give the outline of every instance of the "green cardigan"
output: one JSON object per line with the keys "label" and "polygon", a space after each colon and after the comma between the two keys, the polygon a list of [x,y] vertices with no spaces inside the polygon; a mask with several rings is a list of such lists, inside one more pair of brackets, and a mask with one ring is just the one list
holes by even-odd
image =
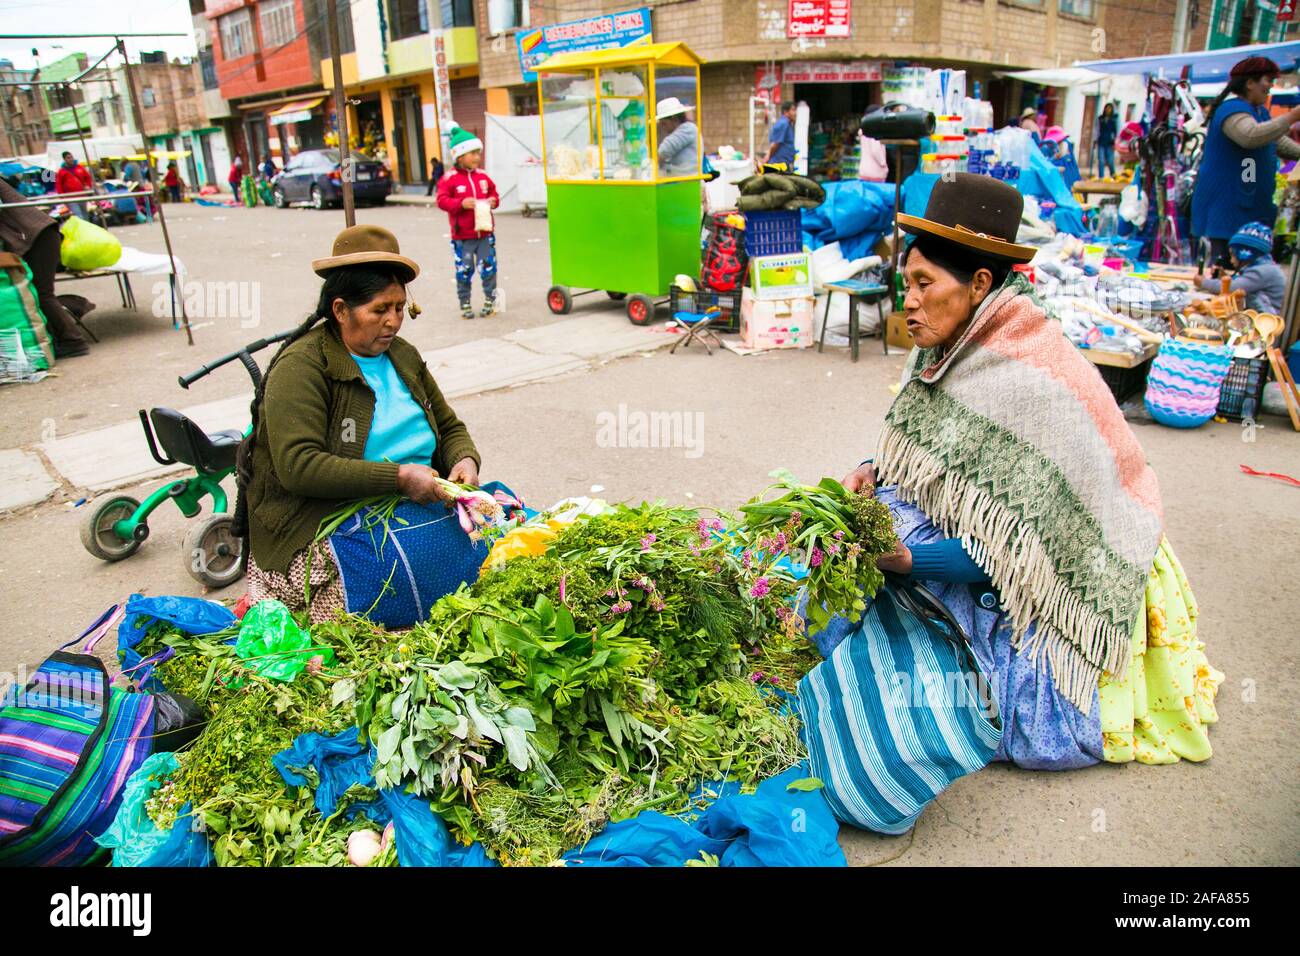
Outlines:
{"label": "green cardigan", "polygon": [[[375,398],[339,336],[335,322],[331,319],[309,331],[283,351],[268,370],[252,458],[252,474],[247,493],[250,554],[260,569],[286,573],[294,556],[312,542],[323,519],[349,500],[397,493],[398,463],[365,461],[363,455],[374,411]],[[466,427],[449,406],[414,345],[396,337],[387,352],[398,374],[425,412],[438,442],[431,466],[444,476],[461,459],[481,460]]]}

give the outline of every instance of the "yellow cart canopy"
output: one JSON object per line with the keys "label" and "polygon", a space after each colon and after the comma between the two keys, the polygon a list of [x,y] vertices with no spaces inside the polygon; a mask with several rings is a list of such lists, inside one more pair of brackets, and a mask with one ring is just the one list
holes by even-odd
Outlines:
{"label": "yellow cart canopy", "polygon": [[595,68],[614,67],[647,62],[670,66],[699,66],[704,62],[681,41],[633,45],[603,50],[562,53],[550,57],[535,68],[536,73],[555,72],[575,72]]}

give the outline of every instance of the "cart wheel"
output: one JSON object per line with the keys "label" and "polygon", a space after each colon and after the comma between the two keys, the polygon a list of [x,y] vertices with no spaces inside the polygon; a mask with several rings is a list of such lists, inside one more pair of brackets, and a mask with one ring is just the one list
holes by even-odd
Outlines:
{"label": "cart wheel", "polygon": [[618,301],[623,301],[626,297],[627,293],[621,292],[607,291],[606,294],[611,300]]}
{"label": "cart wheel", "polygon": [[629,319],[634,325],[643,326],[649,324],[653,319],[655,308],[655,303],[650,297],[640,294],[634,294],[626,299],[626,312]]}
{"label": "cart wheel", "polygon": [[104,561],[113,562],[121,560],[134,553],[147,535],[147,529],[141,537],[124,540],[114,532],[113,527],[116,522],[130,518],[141,502],[129,496],[106,495],[95,499],[87,507],[87,514],[81,525],[80,534],[82,544],[89,553]]}
{"label": "cart wheel", "polygon": [[196,581],[214,589],[225,587],[240,578],[243,573],[241,562],[243,540],[233,533],[233,516],[221,513],[213,515],[191,526],[184,537],[183,554],[188,572]]}
{"label": "cart wheel", "polygon": [[547,295],[547,303],[551,311],[555,314],[568,314],[572,307],[572,297],[567,287],[556,285],[549,289]]}

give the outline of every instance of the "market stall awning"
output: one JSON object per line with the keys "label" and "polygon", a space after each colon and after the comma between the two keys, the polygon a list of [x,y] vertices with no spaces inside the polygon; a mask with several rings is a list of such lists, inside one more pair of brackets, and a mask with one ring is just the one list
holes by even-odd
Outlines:
{"label": "market stall awning", "polygon": [[1102,82],[1111,78],[1111,74],[1096,71],[1077,66],[1052,69],[1029,70],[1009,72],[995,72],[997,76],[1050,87],[1068,87],[1088,83]]}
{"label": "market stall awning", "polygon": [[1285,71],[1295,70],[1300,57],[1300,40],[1269,44],[1255,44],[1214,50],[1116,59],[1075,62],[1074,66],[1111,74],[1163,74],[1166,79],[1179,79],[1184,66],[1189,66],[1191,78],[1201,82],[1225,82],[1232,66],[1241,60],[1253,56],[1263,56],[1272,59]]}
{"label": "market stall awning", "polygon": [[311,111],[325,99],[324,95],[309,99],[301,100],[289,103],[268,113],[269,122],[273,125],[279,125],[309,120],[311,116]]}

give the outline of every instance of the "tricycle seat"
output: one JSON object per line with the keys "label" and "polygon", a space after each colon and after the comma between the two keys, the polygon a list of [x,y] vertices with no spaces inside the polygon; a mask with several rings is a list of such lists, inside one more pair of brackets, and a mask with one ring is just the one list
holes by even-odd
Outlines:
{"label": "tricycle seat", "polygon": [[206,433],[184,415],[170,408],[156,407],[149,412],[153,430],[165,454],[170,458],[191,466],[203,472],[212,473],[232,470],[235,466],[237,449],[243,436],[238,430],[228,430]]}

